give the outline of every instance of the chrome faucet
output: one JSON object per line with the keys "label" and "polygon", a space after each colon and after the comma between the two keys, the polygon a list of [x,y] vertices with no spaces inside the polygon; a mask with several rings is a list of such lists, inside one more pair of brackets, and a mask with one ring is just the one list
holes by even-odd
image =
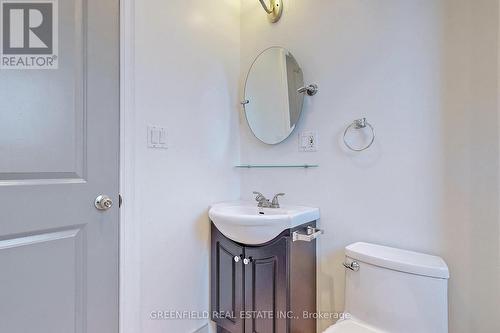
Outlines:
{"label": "chrome faucet", "polygon": [[253,194],[257,195],[255,199],[258,203],[258,207],[263,208],[280,208],[280,206],[278,198],[285,195],[285,193],[279,193],[275,195],[271,201],[265,197],[262,193],[254,191]]}
{"label": "chrome faucet", "polygon": [[279,193],[275,195],[272,200],[271,204],[271,208],[280,208],[280,206],[278,198],[281,196],[285,196],[285,193]]}

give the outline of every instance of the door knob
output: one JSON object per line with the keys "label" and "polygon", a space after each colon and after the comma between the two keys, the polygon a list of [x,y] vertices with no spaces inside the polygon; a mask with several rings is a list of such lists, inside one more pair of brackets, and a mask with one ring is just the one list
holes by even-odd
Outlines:
{"label": "door knob", "polygon": [[99,195],[95,200],[95,207],[99,210],[107,210],[111,208],[113,204],[113,202],[111,198],[109,196],[105,195]]}
{"label": "door knob", "polygon": [[237,264],[240,260],[241,259],[240,256],[236,256],[235,255],[234,260]]}
{"label": "door knob", "polygon": [[247,265],[251,263],[252,259],[250,258],[247,258],[243,259],[244,266],[245,265]]}

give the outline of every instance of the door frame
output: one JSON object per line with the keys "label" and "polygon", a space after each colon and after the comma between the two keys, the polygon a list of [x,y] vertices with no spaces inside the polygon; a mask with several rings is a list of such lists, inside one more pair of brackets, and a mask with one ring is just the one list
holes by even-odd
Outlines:
{"label": "door frame", "polygon": [[123,198],[123,204],[120,210],[120,250],[119,297],[119,333],[135,333],[141,331],[141,312],[136,310],[140,302],[140,284],[141,280],[140,263],[140,225],[134,221],[135,212],[134,207],[135,177],[135,126],[135,103],[134,99],[135,91],[134,73],[135,69],[135,54],[134,50],[135,34],[135,0],[120,0],[120,172],[120,193]]}

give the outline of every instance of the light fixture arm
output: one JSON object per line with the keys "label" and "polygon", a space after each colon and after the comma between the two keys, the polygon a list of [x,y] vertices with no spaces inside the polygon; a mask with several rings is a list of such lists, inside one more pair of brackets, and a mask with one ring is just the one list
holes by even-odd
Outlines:
{"label": "light fixture arm", "polygon": [[268,7],[265,2],[265,0],[259,0],[262,6],[267,13],[270,14],[274,11],[273,10],[268,8]]}
{"label": "light fixture arm", "polygon": [[278,22],[282,15],[283,11],[283,0],[259,0],[260,3],[263,8],[267,14],[268,18],[270,22],[274,23]]}

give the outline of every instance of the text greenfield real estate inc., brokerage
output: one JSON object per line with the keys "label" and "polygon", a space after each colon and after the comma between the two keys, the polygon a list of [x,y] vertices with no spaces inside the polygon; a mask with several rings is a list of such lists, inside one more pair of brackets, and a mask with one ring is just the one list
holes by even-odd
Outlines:
{"label": "text greenfield real estate inc., brokerage", "polygon": [[1,39],[0,48],[0,69],[58,69],[58,4],[57,0],[34,0],[28,1],[0,0],[0,27],[1,31],[0,35]]}

